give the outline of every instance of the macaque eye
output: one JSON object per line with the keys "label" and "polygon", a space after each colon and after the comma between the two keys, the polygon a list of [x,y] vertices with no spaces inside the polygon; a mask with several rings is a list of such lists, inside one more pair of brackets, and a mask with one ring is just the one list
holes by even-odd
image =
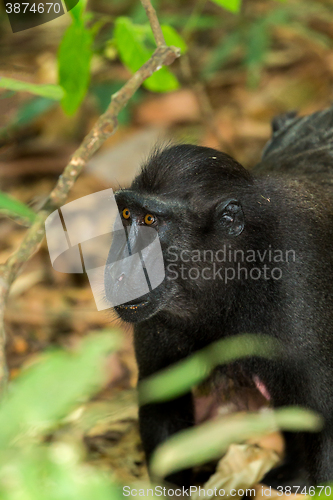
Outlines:
{"label": "macaque eye", "polygon": [[150,214],[146,214],[145,219],[144,217],[144,221],[146,225],[150,225],[154,223],[156,219],[155,218],[154,216]]}
{"label": "macaque eye", "polygon": [[124,219],[129,219],[131,214],[130,213],[129,209],[127,208],[126,208],[122,211],[122,215]]}

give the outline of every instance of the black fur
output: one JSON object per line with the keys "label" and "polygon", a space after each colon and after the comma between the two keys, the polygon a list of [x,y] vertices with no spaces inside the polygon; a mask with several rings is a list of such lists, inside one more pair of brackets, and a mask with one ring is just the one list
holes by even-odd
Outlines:
{"label": "black fur", "polygon": [[[333,479],[333,308],[331,302],[333,294],[333,203],[330,187],[333,177],[333,108],[304,118],[297,118],[293,113],[274,121],[272,139],[266,147],[262,161],[251,173],[226,154],[211,149],[189,145],[172,146],[160,151],[155,151],[129,189],[118,192],[117,201],[120,211],[127,206],[133,218],[123,224],[142,224],[146,212],[157,216],[154,227],[158,231],[166,266],[166,277],[162,284],[133,304],[138,307],[130,309],[128,304],[114,308],[123,320],[135,323],[135,347],[140,380],[218,339],[239,333],[254,333],[276,337],[283,346],[283,354],[275,361],[255,359],[240,362],[251,378],[257,376],[266,386],[274,406],[298,405],[316,410],[324,416],[327,425],[320,434],[299,433],[287,435],[287,451],[298,456],[292,460],[294,470],[287,466],[289,477],[304,469],[308,484],[314,485]],[[176,400],[158,404],[147,405],[140,408],[140,432],[148,461],[156,446],[176,432],[193,425],[193,410],[191,393]],[[279,267],[283,275],[278,279],[249,279],[243,270],[234,280],[202,278],[213,274],[213,265],[238,270],[238,261],[218,262],[215,253],[223,247],[228,250],[259,251],[263,262],[241,262],[248,272],[254,267]],[[186,251],[183,255],[187,258],[193,250],[213,250],[213,262],[183,262],[183,275],[173,280],[178,266],[170,267],[173,257],[170,247]],[[290,252],[283,262],[272,262],[265,250]],[[189,470],[170,477],[174,483],[185,485],[191,482]],[[188,279],[189,268],[198,269],[200,279]],[[271,484],[283,483],[283,467],[280,478],[270,476]],[[112,287],[106,274],[106,291]]]}

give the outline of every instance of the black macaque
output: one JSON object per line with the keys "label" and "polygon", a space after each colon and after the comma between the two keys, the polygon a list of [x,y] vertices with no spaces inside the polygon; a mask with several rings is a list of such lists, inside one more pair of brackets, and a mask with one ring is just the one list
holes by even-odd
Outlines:
{"label": "black macaque", "polygon": [[[114,307],[122,320],[135,324],[135,350],[141,380],[221,338],[241,333],[253,333],[276,338],[283,347],[281,356],[274,360],[254,358],[238,361],[250,378],[259,381],[268,393],[274,407],[297,405],[315,410],[325,417],[325,426],[320,433],[286,433],[286,463],[269,473],[266,483],[271,485],[298,484],[296,480],[304,476],[305,484],[318,485],[333,479],[333,191],[333,108],[299,119],[294,112],[273,120],[273,137],[264,149],[262,161],[250,172],[229,156],[213,149],[183,144],[155,151],[134,180],[130,188],[117,192],[116,199],[125,227],[147,225],[155,228],[158,233],[165,263],[166,277],[159,286],[137,300]],[[178,399],[157,404],[150,404],[140,408],[140,433],[148,462],[155,447],[173,434],[194,425],[192,395],[188,393]],[[183,487],[191,483],[191,471],[186,470],[170,476],[168,480]],[[114,283],[105,272],[106,298],[110,294]]]}

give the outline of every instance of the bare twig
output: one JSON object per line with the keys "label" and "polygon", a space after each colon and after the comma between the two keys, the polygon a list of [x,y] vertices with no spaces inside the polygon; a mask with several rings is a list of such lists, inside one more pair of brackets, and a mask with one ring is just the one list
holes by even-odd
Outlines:
{"label": "bare twig", "polygon": [[101,115],[92,129],[75,152],[48,198],[44,206],[38,213],[36,219],[19,247],[9,258],[6,263],[0,266],[0,390],[5,387],[7,379],[7,369],[5,357],[5,337],[4,318],[5,306],[11,284],[15,280],[23,265],[38,249],[44,237],[45,232],[44,223],[49,214],[65,202],[71,189],[86,163],[109,136],[113,134],[117,126],[117,116],[143,82],[163,65],[170,65],[180,54],[180,50],[175,47],[167,47],[155,12],[149,0],[141,0],[146,10],[158,47],[150,58],[126,83],[119,91],[112,96],[110,104],[105,113]]}
{"label": "bare twig", "polygon": [[151,0],[141,0],[142,5],[145,9],[155,40],[158,47],[162,46],[166,46],[166,44],[162,30],[156,14],[156,12],[150,1]]}

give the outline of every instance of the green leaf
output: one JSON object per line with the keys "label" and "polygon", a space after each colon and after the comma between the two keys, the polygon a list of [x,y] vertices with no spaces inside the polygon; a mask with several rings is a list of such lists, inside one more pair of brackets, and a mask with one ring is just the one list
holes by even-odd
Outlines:
{"label": "green leaf", "polygon": [[170,92],[179,89],[179,83],[175,75],[166,67],[162,67],[144,82],[143,86],[149,90],[155,92]]}
{"label": "green leaf", "polygon": [[59,73],[59,83],[66,93],[61,102],[64,112],[70,115],[74,114],[80,105],[86,94],[89,85],[90,77],[90,65],[92,54],[92,48],[93,36],[91,30],[86,29],[83,19],[78,21],[74,21],[72,25],[68,27],[62,39],[59,49],[58,57]]}
{"label": "green leaf", "polygon": [[233,56],[235,49],[239,47],[240,43],[240,37],[238,32],[235,32],[222,39],[214,49],[211,54],[206,64],[203,69],[203,74],[205,78],[209,78],[212,75],[219,69]]}
{"label": "green leaf", "polygon": [[[90,87],[90,92],[95,96],[98,106],[100,113],[104,113],[109,105],[110,104],[111,96],[119,90],[124,84],[124,82],[104,82],[106,83],[95,84]],[[139,89],[134,95],[128,105],[120,111],[117,120],[120,125],[127,125],[130,123],[132,115],[132,105],[139,102],[142,97]]]}
{"label": "green leaf", "polygon": [[23,126],[32,122],[34,119],[50,109],[52,107],[56,105],[54,100],[42,97],[38,97],[31,100],[22,106],[18,111],[16,116],[13,121],[14,126]]}
{"label": "green leaf", "polygon": [[[307,489],[307,494],[310,495],[313,500],[321,500],[324,498],[328,499],[332,499],[333,495],[333,483],[331,482],[326,484],[322,486],[318,486],[314,487],[315,486],[310,486],[311,490]],[[313,491],[314,489],[316,493],[314,497],[313,495]]]}
{"label": "green leaf", "polygon": [[234,13],[236,13],[240,11],[242,0],[212,0],[214,3]]}
{"label": "green leaf", "polygon": [[0,191],[0,213],[21,219],[26,223],[27,222],[30,224],[34,222],[36,215],[31,209],[24,204],[12,197],[7,194]]}
{"label": "green leaf", "polygon": [[17,453],[12,451],[5,453],[0,453],[0,500],[12,500],[16,499],[33,500],[122,500],[123,496],[120,488],[111,483],[110,476],[95,468],[80,463],[81,451],[70,443],[56,442],[49,445],[28,447]]}
{"label": "green leaf", "polygon": [[8,90],[8,91],[3,93],[3,94],[0,95],[0,100],[2,99],[6,99],[11,97],[16,94],[16,91],[14,91]]}
{"label": "green leaf", "polygon": [[149,59],[151,52],[147,49],[145,47],[142,42],[142,35],[141,38],[129,18],[123,17],[119,17],[116,21],[114,34],[118,52],[122,61],[131,71],[135,72]]}
{"label": "green leaf", "polygon": [[49,98],[55,100],[61,100],[64,94],[62,88],[58,85],[34,84],[10,78],[0,77],[0,88],[3,88],[15,91],[26,91],[36,95],[38,95]]}
{"label": "green leaf", "polygon": [[250,86],[254,87],[259,84],[261,70],[264,64],[265,59],[271,40],[271,36],[268,24],[263,20],[260,19],[251,26],[248,34],[247,47],[246,46],[247,51],[245,59],[245,63],[249,72],[248,79]]}
{"label": "green leaf", "polygon": [[51,99],[42,97],[36,97],[23,104],[18,110],[16,114],[4,127],[0,128],[0,140],[11,136],[12,132],[16,130],[17,128],[22,127],[32,122],[39,116],[51,108],[57,106],[57,102]]}
{"label": "green leaf", "polygon": [[86,6],[86,0],[79,0],[79,1],[74,7],[70,7],[75,3],[76,0],[65,0],[66,6],[72,17],[75,21],[78,21],[82,19]]}
{"label": "green leaf", "polygon": [[108,353],[117,349],[120,343],[120,337],[113,332],[108,331],[88,336],[75,352],[56,351],[43,355],[41,361],[28,369],[14,382],[10,385],[9,394],[0,407],[0,450],[14,444],[22,446],[28,441],[45,433],[78,404],[102,386],[106,375],[103,361]]}
{"label": "green leaf", "polygon": [[268,337],[269,336],[247,335],[240,335],[218,341],[190,356],[187,359],[177,363],[142,381],[139,386],[139,397],[141,405],[153,402],[166,400],[177,397],[187,392],[195,385],[205,380],[214,368],[219,365],[229,363],[239,358],[251,356],[261,356],[269,358],[274,357],[278,351],[279,345],[276,340]]}
{"label": "green leaf", "polygon": [[180,48],[182,54],[186,53],[188,49],[187,45],[185,41],[182,37],[172,26],[168,25],[162,25],[161,28],[167,45],[170,46],[174,46]]}
{"label": "green leaf", "polygon": [[226,451],[229,445],[233,443],[238,443],[255,436],[267,434],[281,429],[287,431],[318,431],[322,428],[323,420],[320,416],[309,410],[289,407],[273,411],[233,415],[205,423],[200,426],[180,432],[172,437],[158,448],[153,456],[151,471],[155,477],[164,477],[171,473],[221,457]]}
{"label": "green leaf", "polygon": [[[119,17],[116,21],[114,34],[118,52],[121,60],[132,72],[136,72],[151,56],[154,51],[146,48],[144,41],[146,30],[145,26],[137,26],[133,24],[129,18],[123,17]],[[178,80],[168,68],[162,67],[144,82],[144,86],[149,90],[157,92],[166,92],[176,90],[179,86]]]}
{"label": "green leaf", "polygon": [[[174,46],[180,49],[182,54],[186,53],[188,49],[186,42],[183,38],[173,27],[169,25],[163,24],[161,27],[167,46]],[[156,44],[152,30],[150,24],[146,22],[146,24],[139,26],[135,26],[136,29],[140,28],[140,32],[147,37],[150,42],[154,47]]]}

